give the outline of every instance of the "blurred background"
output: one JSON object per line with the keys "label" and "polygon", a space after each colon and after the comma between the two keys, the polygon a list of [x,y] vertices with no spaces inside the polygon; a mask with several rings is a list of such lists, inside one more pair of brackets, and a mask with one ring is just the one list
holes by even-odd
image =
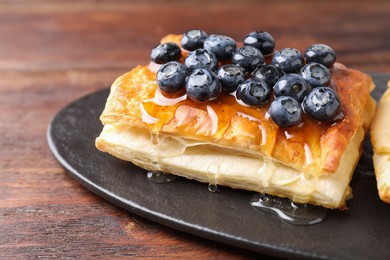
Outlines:
{"label": "blurred background", "polygon": [[339,61],[365,71],[385,71],[390,61],[389,52],[390,31],[386,27],[390,24],[389,1],[277,1],[233,0],[217,1],[198,0],[194,1],[154,0],[150,1],[134,0],[117,0],[109,1],[87,0],[53,1],[35,0],[26,1],[14,0],[0,0],[0,7],[0,70],[14,69],[30,71],[76,69],[127,69],[139,64],[148,63],[150,49],[158,43],[161,37],[169,33],[182,33],[190,29],[199,28],[211,33],[227,34],[240,42],[248,32],[255,30],[265,30],[271,33],[276,41],[276,49],[288,46],[303,50],[312,43],[324,43],[332,46],[337,52]]}
{"label": "blurred background", "polygon": [[390,73],[390,1],[386,0],[282,1],[228,0],[222,1],[190,0],[154,0],[150,1],[132,0],[0,0],[0,219],[0,258],[54,257],[135,256],[146,258],[169,256],[175,258],[200,258],[243,259],[260,257],[249,252],[234,249],[178,232],[146,220],[114,206],[93,194],[67,175],[54,158],[47,146],[46,135],[47,126],[58,111],[68,103],[80,97],[109,86],[118,76],[139,64],[148,64],[151,50],[164,35],[171,33],[180,34],[191,29],[198,28],[210,33],[226,34],[241,42],[248,33],[255,30],[266,30],[274,36],[277,48],[293,47],[303,51],[312,43],[323,43],[331,46],[336,52],[338,61],[349,67],[367,72]]}

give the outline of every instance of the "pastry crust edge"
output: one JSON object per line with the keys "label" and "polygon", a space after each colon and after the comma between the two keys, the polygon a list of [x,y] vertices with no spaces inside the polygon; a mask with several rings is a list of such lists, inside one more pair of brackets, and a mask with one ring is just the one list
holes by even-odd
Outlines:
{"label": "pastry crust edge", "polygon": [[387,116],[390,114],[390,80],[388,83],[388,89],[384,93],[380,100],[377,107],[377,111],[372,122],[370,131],[371,137],[371,141],[373,148],[373,160],[378,192],[380,199],[386,203],[390,203],[390,130],[390,121]]}

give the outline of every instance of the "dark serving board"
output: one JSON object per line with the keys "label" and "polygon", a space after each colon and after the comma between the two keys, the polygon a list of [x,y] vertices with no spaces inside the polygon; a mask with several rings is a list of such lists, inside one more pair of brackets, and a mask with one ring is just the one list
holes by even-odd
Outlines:
{"label": "dark serving board", "polygon": [[[105,89],[75,101],[67,106],[55,116],[48,129],[48,143],[54,155],[71,176],[95,193],[120,207],[154,221],[182,231],[227,244],[261,253],[286,258],[377,259],[385,259],[390,257],[390,205],[381,202],[377,194],[376,185],[371,158],[372,150],[368,137],[366,139],[364,153],[357,167],[351,184],[354,198],[348,202],[349,211],[332,210],[325,221],[312,226],[298,226],[285,223],[273,214],[253,209],[249,202],[254,193],[219,187],[217,193],[208,192],[207,185],[178,177],[174,182],[167,184],[153,183],[146,178],[146,171],[135,166],[131,163],[119,160],[96,149],[94,143],[102,128],[99,118],[110,90]],[[382,94],[390,77],[388,74],[372,74],[377,86],[372,95],[378,100]]]}

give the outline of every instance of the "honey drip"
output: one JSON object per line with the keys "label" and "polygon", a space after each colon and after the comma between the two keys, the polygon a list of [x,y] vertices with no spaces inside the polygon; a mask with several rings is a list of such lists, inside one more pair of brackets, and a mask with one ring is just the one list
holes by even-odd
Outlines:
{"label": "honey drip", "polygon": [[211,192],[216,192],[218,187],[217,188],[217,184],[209,183],[208,186],[208,190]]}
{"label": "honey drip", "polygon": [[311,225],[319,223],[326,219],[329,212],[329,210],[323,207],[311,205],[312,204],[299,204],[292,201],[288,199],[284,198],[277,197],[265,194],[256,194],[251,198],[250,203],[254,209],[266,212],[270,212],[276,215],[283,221],[290,224],[297,225]]}
{"label": "honey drip", "polygon": [[208,190],[211,192],[216,192],[218,187],[217,188],[217,184],[213,181],[209,181],[211,182],[208,184]]}
{"label": "honey drip", "polygon": [[218,187],[217,186],[216,180],[216,176],[212,174],[209,176],[209,180],[208,189],[210,192],[216,192]]}
{"label": "honey drip", "polygon": [[147,177],[151,182],[155,183],[159,183],[161,184],[165,183],[169,183],[175,180],[177,176],[170,174],[159,171],[150,171],[147,173]]}
{"label": "honey drip", "polygon": [[151,134],[151,142],[155,145],[157,145],[159,143],[159,139],[158,134]]}

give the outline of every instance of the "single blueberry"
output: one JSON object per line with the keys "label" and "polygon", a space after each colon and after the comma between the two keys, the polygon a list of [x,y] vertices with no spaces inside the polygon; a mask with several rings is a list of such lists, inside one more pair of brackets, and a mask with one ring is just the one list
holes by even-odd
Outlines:
{"label": "single blueberry", "polygon": [[217,72],[217,76],[220,81],[222,89],[226,92],[229,93],[235,92],[238,86],[238,85],[245,81],[245,75],[241,67],[237,65],[233,64],[228,64],[219,68]]}
{"label": "single blueberry", "polygon": [[276,97],[284,96],[288,96],[293,98],[299,102],[300,103],[302,102],[305,97],[310,91],[311,89],[309,84],[302,77],[297,74],[286,74],[277,81],[273,88]]}
{"label": "single blueberry", "polygon": [[211,53],[204,49],[197,49],[197,50],[190,52],[186,58],[184,63],[191,70],[199,68],[205,68],[211,70],[215,70],[217,67],[218,63],[217,59],[213,53]]}
{"label": "single blueberry", "polygon": [[205,40],[208,36],[208,35],[205,31],[197,29],[193,29],[193,30],[188,31],[185,33],[183,35],[180,43],[183,49],[190,51],[193,51],[197,49],[202,48]]}
{"label": "single blueberry", "polygon": [[162,91],[171,94],[177,93],[184,89],[185,80],[188,75],[188,68],[184,65],[180,63],[175,61],[171,61],[161,66],[156,74],[156,78],[157,84]]}
{"label": "single blueberry", "polygon": [[274,50],[275,44],[274,37],[273,39],[272,35],[267,32],[263,31],[255,31],[250,33],[245,37],[244,41],[244,45],[247,46],[251,46],[256,48],[260,50],[263,55],[266,56],[272,54]]}
{"label": "single blueberry", "polygon": [[303,65],[303,59],[302,55],[300,51],[294,48],[285,48],[275,52],[272,60],[272,64],[278,66],[286,73],[298,73],[302,67]]}
{"label": "single blueberry", "polygon": [[201,102],[210,101],[216,99],[219,95],[221,91],[221,86],[219,81],[215,73],[209,70],[205,69],[195,69],[187,78],[185,83],[187,96],[192,100]]}
{"label": "single blueberry", "polygon": [[237,46],[235,40],[230,37],[223,35],[222,35],[213,34],[206,38],[206,39],[204,43],[204,48],[208,51],[212,53],[214,53],[218,60],[225,61],[231,59],[231,56]]}
{"label": "single blueberry", "polygon": [[232,63],[241,66],[244,70],[245,72],[250,73],[258,67],[264,64],[264,59],[262,54],[259,50],[254,47],[250,46],[246,46],[237,49],[233,52],[232,57]]}
{"label": "single blueberry", "polygon": [[323,86],[329,86],[331,81],[331,75],[329,69],[320,63],[312,62],[307,64],[301,69],[300,75],[314,88],[314,87]]}
{"label": "single blueberry", "polygon": [[248,79],[246,80],[237,87],[236,95],[237,99],[241,101],[245,104],[249,106],[261,107],[262,106],[266,104],[269,100],[271,96],[271,88],[264,80]]}
{"label": "single blueberry", "polygon": [[151,54],[151,60],[156,63],[158,64],[162,64],[166,63],[170,61],[178,61],[181,56],[181,50],[179,46],[175,43],[165,43],[159,45],[152,49]]}
{"label": "single blueberry", "polygon": [[334,50],[330,47],[324,44],[313,44],[305,50],[304,55],[307,64],[308,63],[313,62],[317,62],[322,64],[328,68],[329,68],[335,63],[336,59],[336,55]]}
{"label": "single blueberry", "polygon": [[286,96],[281,96],[273,100],[269,108],[268,112],[272,120],[279,126],[284,128],[289,127],[300,124],[302,121],[302,110],[300,105],[298,101],[292,97]]}
{"label": "single blueberry", "polygon": [[279,79],[284,75],[284,72],[277,66],[271,64],[267,64],[267,65],[262,66],[255,70],[252,74],[252,78],[260,79],[265,80],[268,84],[270,87],[274,86]]}
{"label": "single blueberry", "polygon": [[339,112],[341,107],[341,103],[339,98],[336,92],[332,89],[328,87],[317,87],[312,90],[306,97],[303,102],[304,111],[308,114],[314,119],[318,121],[328,121],[333,120],[337,116]]}

